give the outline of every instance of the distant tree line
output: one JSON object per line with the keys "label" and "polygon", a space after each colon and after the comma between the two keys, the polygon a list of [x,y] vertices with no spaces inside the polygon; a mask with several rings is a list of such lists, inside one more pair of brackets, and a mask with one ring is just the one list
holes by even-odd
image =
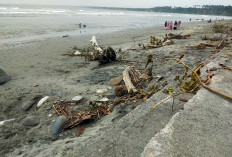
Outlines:
{"label": "distant tree line", "polygon": [[[232,6],[214,5],[203,5],[201,8],[191,7],[186,8],[180,7],[162,6],[164,7],[145,8],[123,8],[105,7],[98,7],[96,8],[102,9],[120,10],[135,11],[142,11],[159,12],[177,13],[190,14],[195,14],[212,15],[217,15],[232,16]],[[93,7],[95,8],[97,7]]]}
{"label": "distant tree line", "polygon": [[214,5],[205,5],[200,8],[190,7],[189,8],[175,7],[166,6],[162,7],[156,7],[149,9],[150,11],[159,12],[179,13],[188,14],[196,14],[213,15],[219,15],[228,16],[232,16],[232,6]]}

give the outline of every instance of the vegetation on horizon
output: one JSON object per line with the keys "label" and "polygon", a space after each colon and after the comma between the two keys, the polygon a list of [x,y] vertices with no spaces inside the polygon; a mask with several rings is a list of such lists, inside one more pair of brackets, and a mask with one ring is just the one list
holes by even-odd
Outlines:
{"label": "vegetation on horizon", "polygon": [[142,11],[159,12],[177,13],[190,14],[196,14],[213,15],[219,15],[228,16],[232,16],[232,6],[214,5],[204,5],[200,7],[187,7],[189,8],[177,7],[165,6],[161,7],[147,8],[124,8],[106,7],[96,7],[99,8],[105,9],[120,10],[137,11]]}
{"label": "vegetation on horizon", "polygon": [[163,7],[155,7],[151,9],[151,11],[158,12],[167,12],[176,13],[193,14],[198,14],[213,15],[217,15],[232,16],[232,6],[214,5],[205,5],[200,8],[192,7],[187,8],[177,7],[171,7],[167,6]]}

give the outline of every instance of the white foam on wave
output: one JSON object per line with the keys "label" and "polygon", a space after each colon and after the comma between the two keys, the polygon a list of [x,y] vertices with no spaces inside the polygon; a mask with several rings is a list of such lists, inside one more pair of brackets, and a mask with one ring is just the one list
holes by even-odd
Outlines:
{"label": "white foam on wave", "polygon": [[95,16],[104,15],[108,15],[112,16],[117,15],[124,15],[124,13],[122,12],[117,13],[107,12],[78,12],[75,14],[80,15],[97,15]]}
{"label": "white foam on wave", "polygon": [[7,10],[7,8],[5,7],[0,7],[0,10]]}
{"label": "white foam on wave", "polygon": [[0,7],[0,14],[4,14],[4,15],[8,14],[10,15],[15,14],[13,15],[20,14],[65,14],[70,10],[65,10],[59,9],[61,10],[51,9],[44,9],[46,8],[38,9],[26,9],[15,7],[5,8],[7,7]]}

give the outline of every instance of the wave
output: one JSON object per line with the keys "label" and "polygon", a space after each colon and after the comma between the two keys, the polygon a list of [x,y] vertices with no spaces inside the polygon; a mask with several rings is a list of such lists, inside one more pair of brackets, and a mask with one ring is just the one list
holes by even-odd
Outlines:
{"label": "wave", "polygon": [[7,10],[7,8],[5,7],[0,7],[0,10]]}
{"label": "wave", "polygon": [[23,14],[39,14],[37,15],[41,14],[39,15],[46,14],[46,15],[53,14],[65,14],[68,12],[64,10],[46,10],[36,9],[38,10],[34,9],[36,10],[30,9],[22,9],[20,10],[15,8],[13,9],[9,9],[5,8],[7,9],[0,8],[0,14],[4,14],[4,15],[8,14],[10,15],[14,14],[12,15]]}
{"label": "wave", "polygon": [[80,15],[97,15],[95,16],[104,15],[108,15],[112,16],[117,15],[124,15],[124,13],[122,12],[117,13],[107,12],[78,12],[75,14]]}

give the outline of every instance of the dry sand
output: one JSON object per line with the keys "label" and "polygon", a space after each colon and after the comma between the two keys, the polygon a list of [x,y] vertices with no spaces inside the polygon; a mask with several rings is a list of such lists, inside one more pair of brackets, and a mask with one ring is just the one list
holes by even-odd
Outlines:
{"label": "dry sand", "polygon": [[[75,132],[78,127],[66,131],[58,137],[53,136],[51,130],[52,124],[56,116],[55,111],[51,108],[53,101],[69,100],[77,95],[81,95],[88,100],[98,100],[105,96],[111,99],[114,99],[114,89],[108,85],[108,81],[112,78],[121,75],[126,66],[133,65],[137,69],[143,70],[145,63],[146,58],[148,54],[154,54],[154,76],[159,75],[164,76],[169,84],[176,85],[173,80],[174,75],[183,73],[183,67],[171,61],[163,63],[162,61],[164,57],[177,57],[183,52],[189,51],[190,53],[183,58],[189,65],[194,66],[203,61],[208,63],[212,56],[211,52],[214,48],[208,48],[203,51],[189,49],[188,46],[195,44],[200,42],[200,36],[211,33],[211,24],[204,22],[183,24],[181,30],[173,31],[167,31],[160,27],[122,31],[113,33],[96,35],[99,44],[104,47],[111,46],[116,50],[120,48],[125,50],[139,43],[147,44],[151,35],[161,38],[161,35],[168,33],[186,33],[191,34],[191,38],[184,40],[174,40],[175,44],[155,49],[136,51],[127,51],[125,55],[127,59],[138,60],[143,60],[144,63],[125,63],[115,62],[98,67],[98,61],[90,62],[80,57],[72,57],[63,55],[72,49],[75,44],[79,49],[89,45],[90,35],[80,36],[76,37],[72,36],[65,38],[60,37],[41,40],[28,41],[15,43],[0,43],[1,47],[0,52],[0,68],[4,70],[7,74],[11,76],[12,80],[0,86],[0,121],[11,119],[15,120],[0,126],[0,156],[85,156],[100,156],[107,154],[106,156],[124,156],[124,153],[115,154],[117,151],[112,144],[108,149],[109,154],[105,152],[108,150],[99,151],[98,146],[90,143],[94,140],[99,141],[98,137],[103,136],[106,132],[107,128],[113,126],[117,127],[119,120],[131,111],[135,112],[131,104],[124,109],[117,109],[110,115],[105,117],[98,122],[84,125],[87,129],[81,137],[75,137]],[[21,104],[36,95],[45,96],[51,96],[40,109],[36,110],[36,104],[27,113],[21,110]],[[139,150],[125,156],[139,156],[146,144],[156,131],[149,129],[144,141],[137,141],[137,148],[133,147],[133,143],[129,143],[131,148],[128,147],[128,151]],[[22,120],[29,115],[38,115],[40,118],[40,124],[34,127],[27,127],[22,124]],[[103,95],[96,94],[96,89],[107,88],[109,92]],[[168,117],[160,126],[160,130],[168,121],[172,117]],[[181,109],[183,104],[179,104],[174,111],[174,113]],[[103,137],[108,138],[112,138],[113,134],[108,133]],[[78,108],[85,108],[87,104],[83,104],[83,106]],[[190,98],[191,94],[185,97]],[[92,147],[87,149],[88,145]],[[52,113],[51,117],[47,116]]]}

